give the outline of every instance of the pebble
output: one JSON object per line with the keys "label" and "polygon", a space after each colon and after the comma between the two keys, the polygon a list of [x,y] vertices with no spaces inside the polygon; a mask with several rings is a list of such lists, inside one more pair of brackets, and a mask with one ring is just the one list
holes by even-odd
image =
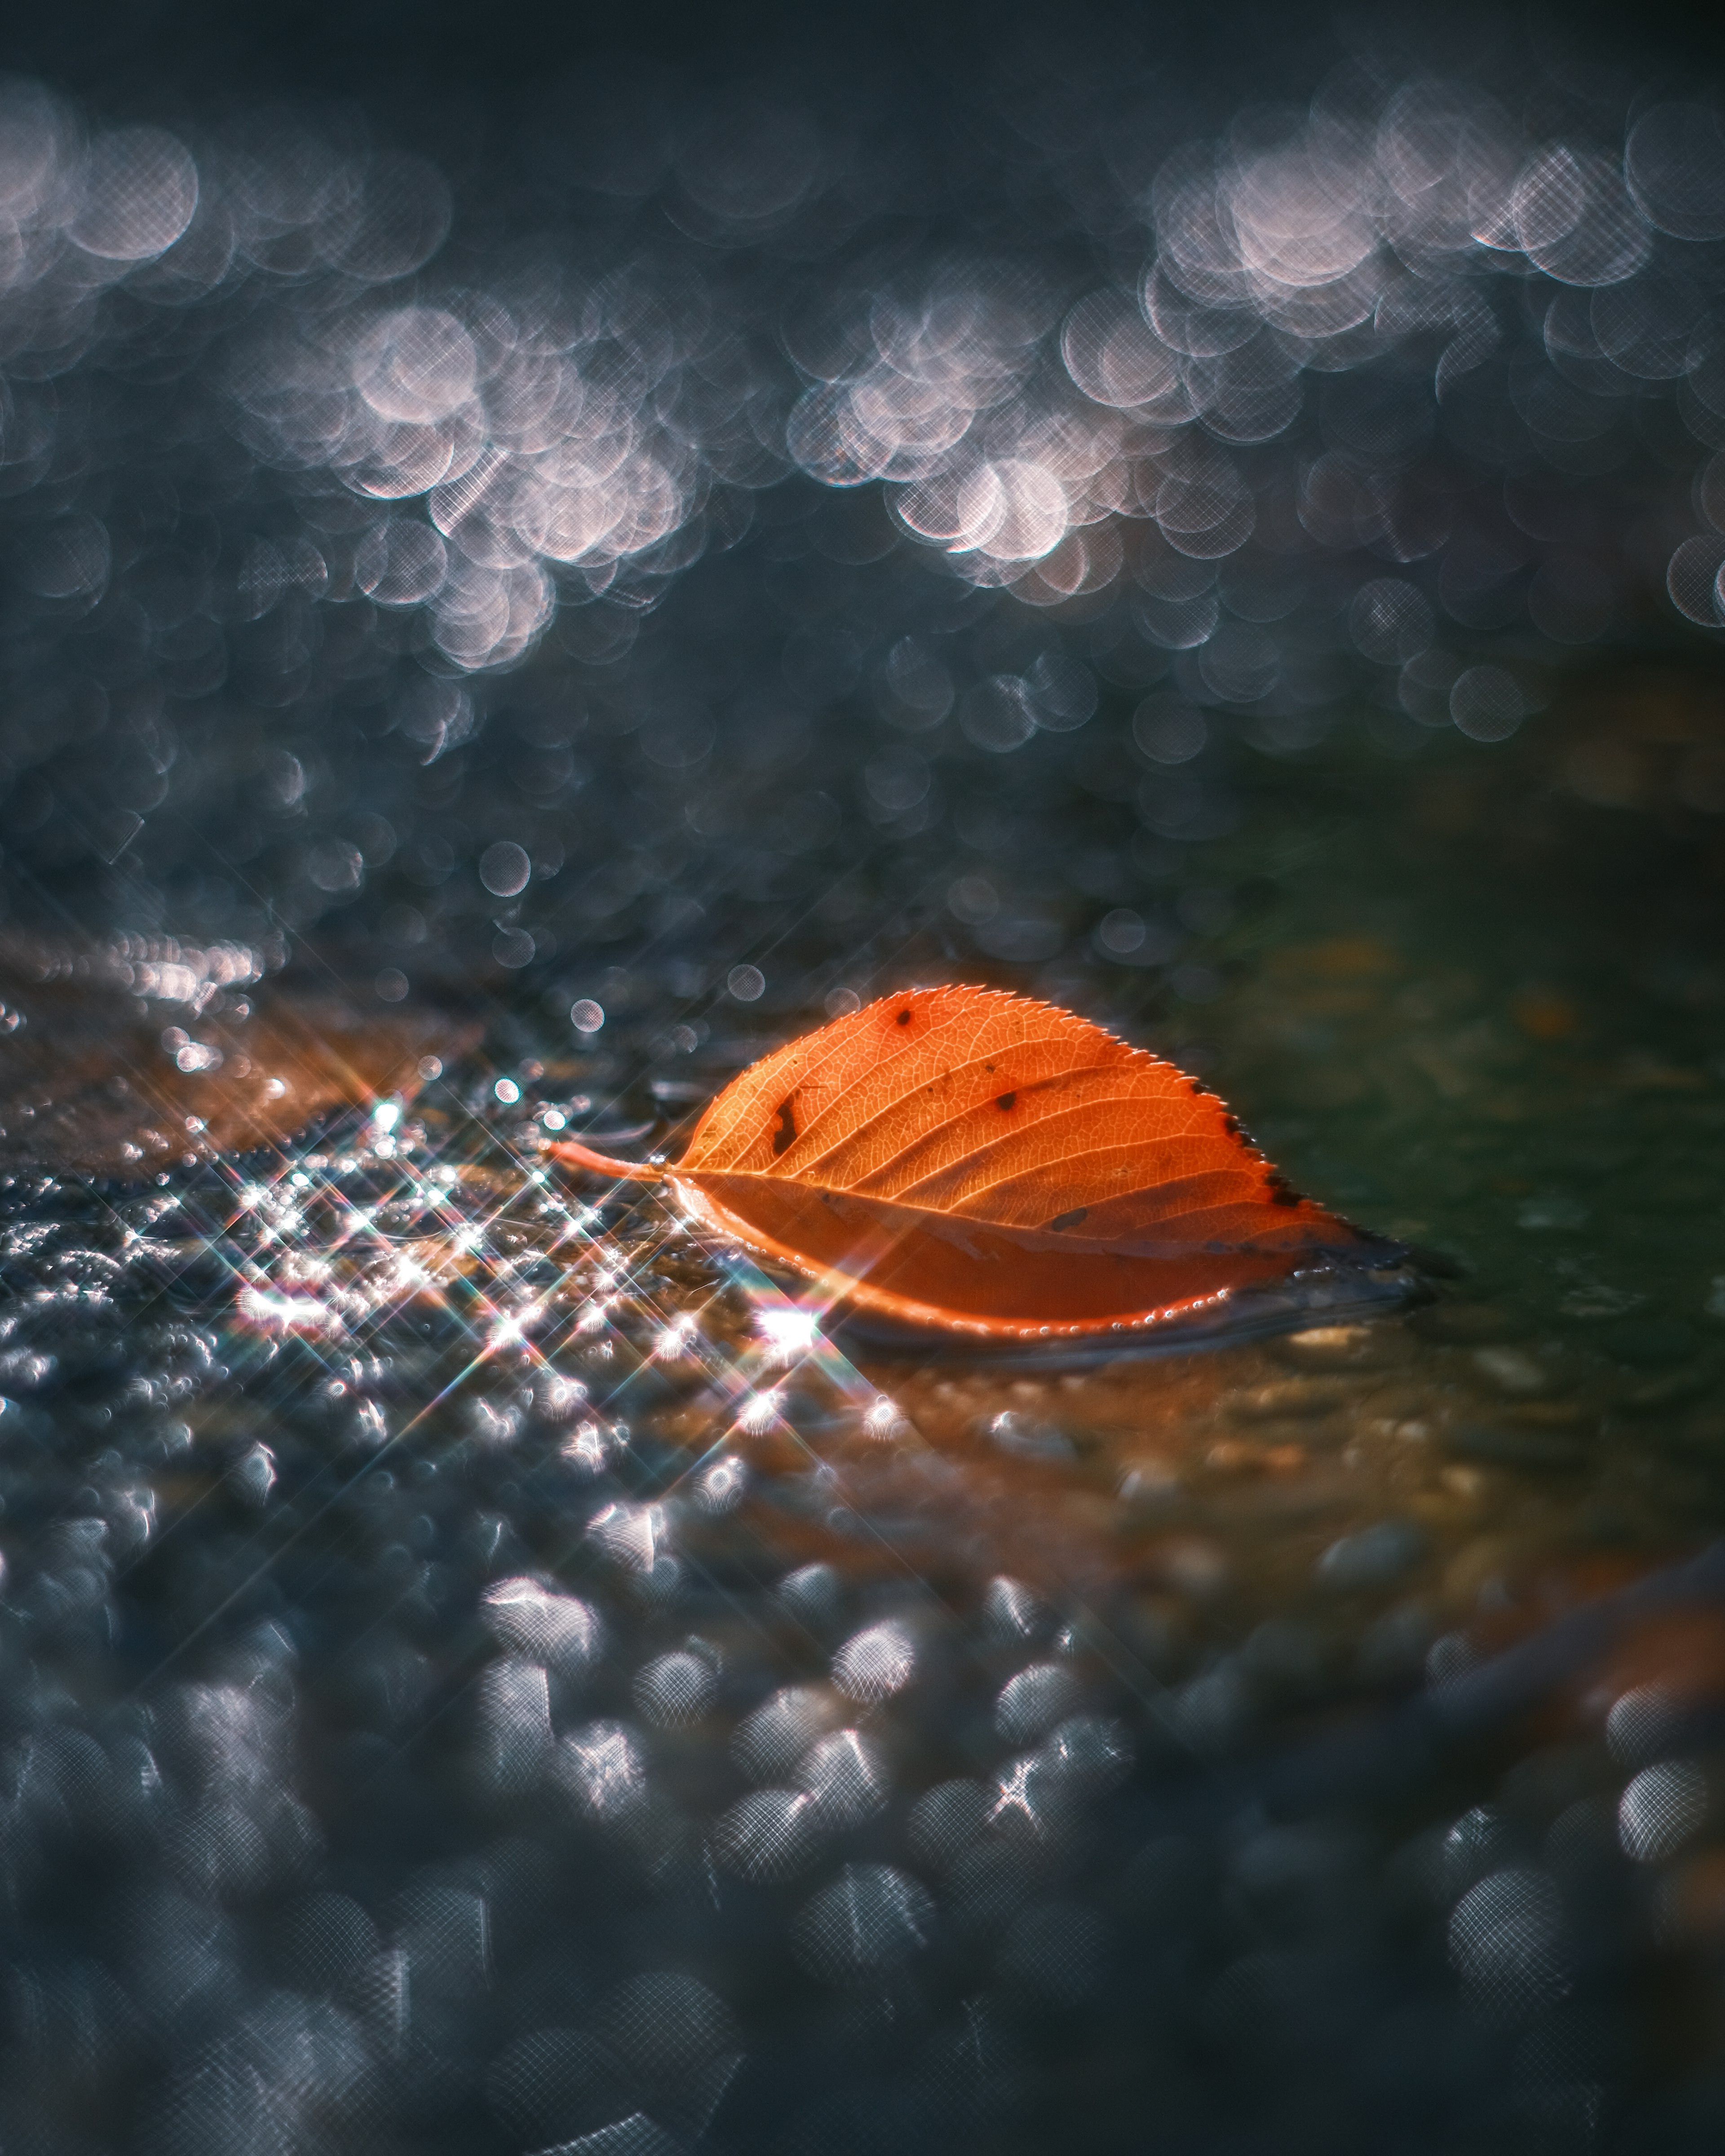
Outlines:
{"label": "pebble", "polygon": [[1716,1954],[1721,1938],[1725,1936],[1725,1850],[1712,1845],[1675,1868],[1663,1882],[1658,1902],[1659,1930],[1662,1943],[1698,1946],[1704,1951]]}
{"label": "pebble", "polygon": [[1682,1698],[1660,1685],[1650,1683],[1634,1686],[1620,1696],[1612,1705],[1604,1721],[1605,1742],[1613,1760],[1635,1767],[1655,1759],[1673,1743],[1685,1724],[1686,1709]]}
{"label": "pebble", "polygon": [[1661,1368],[1683,1361],[1693,1354],[1700,1343],[1694,1330],[1679,1320],[1651,1318],[1624,1321],[1604,1327],[1598,1336],[1601,1345],[1617,1360],[1635,1368]]}
{"label": "pebble", "polygon": [[1009,1409],[988,1419],[982,1432],[993,1446],[1014,1458],[1052,1465],[1065,1464],[1077,1459],[1077,1448],[1070,1436],[1054,1424]]}
{"label": "pebble", "polygon": [[1223,1440],[1211,1446],[1205,1455],[1204,1465],[1210,1471],[1229,1475],[1295,1472],[1305,1465],[1309,1455],[1303,1446],[1293,1444],[1266,1445],[1235,1440]]}
{"label": "pebble", "polygon": [[1717,1389],[1721,1377],[1717,1367],[1711,1363],[1697,1363],[1628,1387],[1619,1394],[1615,1404],[1619,1411],[1633,1415],[1657,1415],[1670,1409],[1688,1405],[1706,1397]]}
{"label": "pebble", "polygon": [[1579,1438],[1555,1431],[1466,1422],[1453,1425],[1447,1435],[1447,1449],[1459,1459],[1491,1466],[1553,1471],[1574,1470],[1584,1465],[1589,1456],[1588,1448]]}
{"label": "pebble", "polygon": [[1378,1330],[1365,1324],[1311,1327],[1283,1337],[1277,1345],[1281,1357],[1298,1367],[1316,1368],[1357,1368],[1384,1358]]}
{"label": "pebble", "polygon": [[1591,1891],[1620,1866],[1616,1805],[1609,1795],[1588,1795],[1577,1798],[1558,1812],[1546,1835],[1543,1849],[1545,1862],[1562,1887],[1580,1892]]}
{"label": "pebble", "polygon": [[[1229,1396],[1222,1404],[1224,1413],[1243,1420],[1297,1419],[1322,1416],[1340,1407],[1354,1396],[1354,1389],[1341,1379],[1312,1377],[1280,1380]],[[1294,1337],[1308,1340],[1316,1336],[1310,1333]]]}
{"label": "pebble", "polygon": [[1543,1871],[1517,1866],[1491,1874],[1470,1890],[1457,1905],[1450,1924],[1450,1961],[1484,2020],[1502,2025],[1514,2025],[1562,1997],[1572,1981],[1563,1937],[1562,1901],[1553,1881]]}
{"label": "pebble", "polygon": [[1619,1807],[1619,1835],[1624,1852],[1631,1861],[1645,1866],[1669,1857],[1694,1837],[1706,1820],[1712,1800],[1707,1775],[1697,1761],[1679,1758],[1663,1761],[1637,1774],[1625,1789]]}
{"label": "pebble", "polygon": [[1507,1339],[1523,1328],[1511,1312],[1497,1305],[1458,1301],[1444,1301],[1415,1313],[1408,1322],[1409,1329],[1420,1337],[1437,1342],[1460,1345],[1489,1342]]}
{"label": "pebble", "polygon": [[1474,1368],[1502,1393],[1517,1397],[1532,1396],[1549,1389],[1553,1382],[1551,1372],[1527,1352],[1512,1347],[1490,1346],[1474,1349],[1470,1359]]}
{"label": "pebble", "polygon": [[1201,1601],[1214,1597],[1227,1586],[1232,1572],[1227,1556],[1219,1543],[1204,1538],[1185,1537],[1162,1544],[1151,1556],[1145,1569],[1148,1574],[1183,1595]]}
{"label": "pebble", "polygon": [[1348,1593],[1386,1585],[1413,1569],[1427,1554],[1430,1546],[1429,1535],[1414,1522],[1391,1518],[1338,1538],[1322,1552],[1317,1563],[1317,1576],[1324,1585]]}
{"label": "pebble", "polygon": [[1387,1611],[1367,1628],[1360,1640],[1355,1662],[1360,1676],[1368,1682],[1401,1683],[1420,1676],[1433,1640],[1433,1622],[1430,1610],[1415,1601]]}
{"label": "pebble", "polygon": [[1164,1458],[1138,1455],[1126,1463],[1117,1492],[1120,1500],[1126,1504],[1153,1507],[1165,1505],[1179,1496],[1183,1486],[1183,1476],[1177,1464]]}

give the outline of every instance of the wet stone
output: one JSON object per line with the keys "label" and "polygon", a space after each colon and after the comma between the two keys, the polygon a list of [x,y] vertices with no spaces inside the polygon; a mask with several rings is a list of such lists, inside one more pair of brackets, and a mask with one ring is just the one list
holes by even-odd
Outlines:
{"label": "wet stone", "polygon": [[1076,1460],[1079,1448],[1070,1432],[1057,1424],[1021,1412],[1009,1409],[988,1419],[980,1428],[980,1433],[992,1446],[1013,1458],[1060,1466]]}
{"label": "wet stone", "polygon": [[1553,1373],[1534,1356],[1520,1348],[1507,1347],[1485,1347],[1474,1349],[1470,1358],[1473,1368],[1498,1393],[1514,1398],[1527,1397],[1549,1390],[1553,1382]]}
{"label": "wet stone", "polygon": [[1603,1328],[1599,1337],[1603,1346],[1618,1361],[1633,1368],[1657,1370],[1683,1361],[1694,1353],[1700,1342],[1693,1328],[1675,1319],[1629,1320]]}
{"label": "wet stone", "polygon": [[1432,1647],[1435,1622],[1432,1610],[1416,1601],[1384,1613],[1368,1627],[1359,1640],[1356,1664],[1359,1675],[1366,1682],[1400,1686],[1407,1684],[1424,1671]]}
{"label": "wet stone", "polygon": [[1597,1434],[1599,1420],[1599,1404],[1584,1398],[1536,1398],[1500,1405],[1493,1419],[1518,1429]]}
{"label": "wet stone", "polygon": [[1578,1470],[1588,1464],[1589,1447],[1579,1435],[1559,1431],[1498,1424],[1460,1422],[1446,1433],[1445,1447],[1453,1457],[1484,1466],[1516,1468],[1537,1472],[1560,1472]]}
{"label": "wet stone", "polygon": [[1445,1300],[1416,1313],[1409,1321],[1409,1328],[1423,1338],[1447,1344],[1466,1345],[1492,1343],[1512,1339],[1526,1329],[1512,1311],[1494,1305],[1455,1300]]}
{"label": "wet stone", "polygon": [[1675,1454],[1702,1465],[1725,1461],[1725,1413],[1710,1406],[1673,1422],[1661,1431],[1662,1440]]}
{"label": "wet stone", "polygon": [[[1223,1404],[1230,1416],[1248,1422],[1305,1419],[1328,1415],[1348,1403],[1353,1396],[1353,1390],[1344,1380],[1317,1378],[1286,1379],[1263,1385],[1229,1397]],[[1300,1336],[1309,1342],[1314,1335]]]}
{"label": "wet stone", "polygon": [[1720,1365],[1710,1362],[1667,1371],[1664,1374],[1629,1385],[1617,1394],[1613,1404],[1616,1412],[1633,1416],[1656,1416],[1684,1409],[1716,1392],[1722,1380]]}
{"label": "wet stone", "polygon": [[1336,1325],[1312,1327],[1290,1333],[1276,1343],[1279,1358],[1301,1369],[1327,1370],[1377,1368],[1394,1359],[1394,1348],[1381,1329],[1363,1325]]}
{"label": "wet stone", "polygon": [[1430,1538],[1416,1522],[1388,1519],[1343,1537],[1325,1548],[1316,1566],[1317,1578],[1323,1585],[1341,1592],[1369,1590],[1392,1584],[1417,1566],[1429,1553]]}
{"label": "wet stone", "polygon": [[[1174,1463],[1163,1458],[1127,1458],[1117,1493],[1122,1505],[1150,1516],[1166,1512],[1179,1502],[1185,1482],[1181,1469]],[[1725,1447],[1725,1429],[1721,1431],[1721,1445]]]}
{"label": "wet stone", "polygon": [[1271,1696],[1296,1697],[1316,1687],[1322,1677],[1326,1660],[1326,1645],[1322,1636],[1310,1627],[1291,1619],[1270,1619],[1255,1627],[1242,1645],[1240,1660],[1255,1685]]}

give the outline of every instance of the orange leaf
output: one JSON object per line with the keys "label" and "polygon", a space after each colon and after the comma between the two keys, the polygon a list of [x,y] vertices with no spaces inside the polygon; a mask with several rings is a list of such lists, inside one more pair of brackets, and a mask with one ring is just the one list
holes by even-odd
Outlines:
{"label": "orange leaf", "polygon": [[1000,1339],[1065,1337],[1161,1326],[1324,1260],[1381,1262],[1388,1249],[1289,1188],[1200,1081],[1070,1013],[999,991],[956,987],[911,991],[875,1002],[782,1048],[746,1070],[713,1100],[675,1166],[626,1167],[570,1142],[550,1148],[562,1160],[599,1173],[667,1181],[689,1214],[719,1233],[812,1277],[834,1300],[906,1325]]}

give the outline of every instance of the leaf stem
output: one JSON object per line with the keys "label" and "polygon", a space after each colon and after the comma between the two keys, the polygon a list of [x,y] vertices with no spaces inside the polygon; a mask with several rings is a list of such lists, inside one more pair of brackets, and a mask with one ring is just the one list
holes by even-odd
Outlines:
{"label": "leaf stem", "polygon": [[649,1183],[663,1180],[667,1170],[660,1164],[623,1163],[594,1152],[576,1141],[564,1140],[552,1142],[547,1149],[552,1157],[564,1163],[616,1180],[632,1180]]}

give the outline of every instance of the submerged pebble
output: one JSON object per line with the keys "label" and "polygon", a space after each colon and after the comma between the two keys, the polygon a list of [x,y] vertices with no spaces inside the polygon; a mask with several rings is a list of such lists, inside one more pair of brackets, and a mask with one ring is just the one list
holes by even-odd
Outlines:
{"label": "submerged pebble", "polygon": [[1394,1582],[1420,1563],[1429,1552],[1430,1539],[1415,1522],[1388,1519],[1343,1537],[1325,1549],[1317,1563],[1317,1576],[1326,1585],[1344,1591],[1378,1588]]}

